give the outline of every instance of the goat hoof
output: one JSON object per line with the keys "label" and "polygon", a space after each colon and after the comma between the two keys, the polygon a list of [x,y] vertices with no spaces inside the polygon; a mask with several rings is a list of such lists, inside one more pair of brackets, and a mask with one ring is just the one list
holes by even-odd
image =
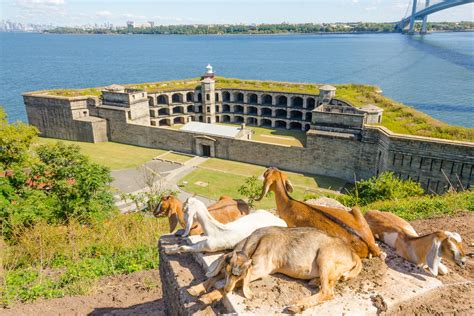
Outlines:
{"label": "goat hoof", "polygon": [[179,252],[179,250],[177,246],[172,246],[174,247],[165,248],[164,251],[165,254],[170,255],[175,254]]}
{"label": "goat hoof", "polygon": [[287,307],[288,311],[289,312],[293,314],[301,313],[304,309],[304,307],[299,305],[292,305]]}

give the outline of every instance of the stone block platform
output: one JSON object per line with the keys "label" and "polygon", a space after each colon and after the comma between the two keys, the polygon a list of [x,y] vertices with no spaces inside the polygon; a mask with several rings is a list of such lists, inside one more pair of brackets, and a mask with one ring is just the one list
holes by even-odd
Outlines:
{"label": "stone block platform", "polygon": [[[263,315],[287,313],[287,307],[300,298],[315,294],[319,289],[308,285],[306,281],[292,279],[283,275],[278,274],[251,283],[251,288],[255,297],[250,300],[244,298],[240,289],[211,306],[204,306],[197,302],[197,298],[190,296],[185,289],[205,280],[205,273],[210,265],[222,255],[218,253],[214,254],[187,254],[167,255],[163,253],[163,248],[180,243],[196,242],[204,237],[198,236],[183,239],[170,235],[165,235],[159,240],[160,270],[163,287],[163,293],[170,315],[203,315],[214,314]],[[307,310],[302,314],[313,315],[376,315],[382,311],[390,311],[400,304],[420,296],[432,290],[443,286],[442,282],[394,254],[389,249],[382,246],[388,255],[385,263],[378,258],[364,259],[362,272],[355,279],[344,282],[339,282],[336,288],[336,296],[334,300]],[[465,280],[458,276],[454,276],[459,278],[459,282]]]}

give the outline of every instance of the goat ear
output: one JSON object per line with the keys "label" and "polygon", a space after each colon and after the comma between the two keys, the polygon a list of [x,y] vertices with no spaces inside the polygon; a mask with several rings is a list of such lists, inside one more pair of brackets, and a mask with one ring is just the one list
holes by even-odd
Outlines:
{"label": "goat ear", "polygon": [[173,213],[169,215],[169,219],[170,233],[173,233],[175,230],[179,221],[178,216],[176,213]]}
{"label": "goat ear", "polygon": [[438,276],[438,270],[441,259],[440,253],[441,249],[441,242],[438,238],[434,238],[432,243],[431,248],[427,255],[426,260],[426,262],[430,271],[434,276]]}
{"label": "goat ear", "polygon": [[288,193],[294,192],[293,191],[294,189],[292,183],[291,184],[290,180],[286,179],[285,182],[285,188]]}

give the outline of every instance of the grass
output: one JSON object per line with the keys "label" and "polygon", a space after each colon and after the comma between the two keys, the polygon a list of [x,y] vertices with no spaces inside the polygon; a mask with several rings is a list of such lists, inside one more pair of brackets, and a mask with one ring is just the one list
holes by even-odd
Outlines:
{"label": "grass", "polygon": [[157,240],[161,234],[168,232],[168,221],[163,218],[158,219],[139,213],[119,215],[107,221],[97,222],[87,226],[74,222],[64,225],[53,225],[44,223],[16,232],[18,237],[11,244],[6,246],[3,262],[4,272],[2,276],[3,286],[0,290],[0,304],[7,305],[17,302],[28,302],[40,298],[51,298],[62,297],[66,295],[79,295],[86,294],[94,287],[95,283],[100,277],[112,275],[132,273],[137,271],[157,268],[159,263],[156,248]]}
{"label": "grass", "polygon": [[[303,147],[305,143],[306,136],[305,132],[301,131],[290,130],[282,129],[277,129],[251,126],[247,125],[246,128],[251,129],[254,133],[252,136],[252,140],[275,144],[292,146],[299,147]],[[240,124],[222,123],[218,123],[221,125],[225,125],[229,126],[240,127]]]}
{"label": "grass", "polygon": [[474,212],[474,191],[470,190],[462,192],[449,192],[442,195],[427,195],[396,200],[397,201],[377,201],[363,207],[362,210],[365,211],[377,209],[383,211],[391,212],[409,221],[419,219],[423,219],[446,215],[453,215],[461,211],[465,211]]}
{"label": "grass", "polygon": [[116,143],[112,142],[92,143],[73,141],[69,141],[50,138],[39,138],[38,144],[49,144],[61,141],[67,144],[74,144],[80,147],[82,153],[90,157],[94,162],[108,167],[113,170],[132,168],[138,167],[153,158],[165,153],[165,150],[153,149]]}
{"label": "grass", "polygon": [[[262,175],[266,168],[264,167],[244,163],[212,158],[199,165],[199,168],[195,170],[183,178],[180,182],[183,190],[201,195],[213,199],[217,199],[222,195],[228,195],[237,198],[243,198],[238,191],[239,187],[243,184],[246,178],[252,176],[258,176]],[[318,193],[322,192],[321,188],[333,188],[337,190],[345,184],[344,181],[332,178],[321,176],[308,175],[296,173],[286,172],[294,185],[295,190],[292,194],[293,197],[301,199],[310,193]],[[270,196],[256,203],[256,208],[275,208],[275,203],[274,198]],[[199,185],[199,181],[208,184],[204,186]]]}
{"label": "grass", "polygon": [[159,157],[162,159],[179,163],[183,164],[193,158],[193,156],[182,154],[173,152],[169,152]]}

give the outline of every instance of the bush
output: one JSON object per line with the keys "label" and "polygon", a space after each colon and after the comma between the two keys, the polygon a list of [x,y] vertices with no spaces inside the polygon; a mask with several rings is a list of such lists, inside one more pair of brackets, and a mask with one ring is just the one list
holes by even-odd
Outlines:
{"label": "bush", "polygon": [[168,222],[163,218],[157,219],[142,213],[121,214],[107,221],[94,221],[90,224],[85,225],[73,220],[66,224],[49,224],[44,221],[37,223],[34,227],[26,228],[22,226],[16,227],[12,234],[18,237],[15,244],[7,246],[4,256],[4,285],[0,290],[0,303],[7,304],[16,301],[26,302],[41,298],[52,298],[67,295],[86,294],[93,284],[95,280],[103,276],[127,273],[149,269],[154,269],[158,267],[158,258],[156,249],[159,236],[168,231]]}
{"label": "bush", "polygon": [[360,181],[357,182],[354,188],[349,191],[350,199],[345,198],[341,203],[357,204],[363,206],[376,201],[385,200],[394,201],[392,200],[402,199],[413,196],[421,196],[424,192],[420,184],[411,180],[403,180],[395,176],[394,172],[384,172],[377,177],[373,177],[369,179]]}

